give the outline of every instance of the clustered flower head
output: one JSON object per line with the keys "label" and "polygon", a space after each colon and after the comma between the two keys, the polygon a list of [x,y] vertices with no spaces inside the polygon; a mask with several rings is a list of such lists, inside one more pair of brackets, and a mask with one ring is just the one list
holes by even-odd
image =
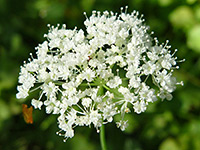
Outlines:
{"label": "clustered flower head", "polygon": [[128,113],[133,111],[138,114],[145,111],[149,103],[153,103],[158,99],[162,99],[172,100],[171,94],[176,88],[176,84],[182,84],[182,82],[177,82],[173,74],[173,70],[178,68],[176,58],[174,54],[176,50],[172,53],[168,45],[168,41],[164,44],[160,44],[156,38],[152,38],[148,31],[148,27],[144,25],[144,21],[137,11],[133,11],[130,15],[122,10],[120,14],[106,11],[102,13],[98,11],[93,11],[91,16],[86,18],[85,22],[86,32],[80,29],[66,29],[66,25],[50,27],[49,33],[44,35],[47,40],[45,41],[36,48],[36,58],[31,57],[28,62],[24,62],[19,77],[19,81],[17,97],[19,99],[27,97],[32,90],[40,90],[39,95],[37,99],[32,99],[31,103],[35,109],[40,109],[44,106],[47,114],[57,114],[58,127],[61,129],[58,134],[65,137],[65,139],[74,137],[74,128],[77,126],[94,126],[98,133],[100,127],[104,124],[112,122],[115,115],[120,115],[121,119],[115,124],[123,131],[128,125],[128,120],[124,120],[124,116]]}

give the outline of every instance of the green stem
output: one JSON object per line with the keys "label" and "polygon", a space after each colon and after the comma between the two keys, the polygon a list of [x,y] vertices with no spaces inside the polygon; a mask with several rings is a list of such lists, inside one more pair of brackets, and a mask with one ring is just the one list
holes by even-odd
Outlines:
{"label": "green stem", "polygon": [[103,124],[102,125],[100,128],[100,141],[102,150],[106,150],[107,148],[106,147],[105,134],[105,128]]}
{"label": "green stem", "polygon": [[109,91],[115,95],[115,97],[122,98],[123,100],[124,96],[122,94],[117,91],[118,90],[112,89],[110,88],[105,85],[103,85],[104,88],[108,91]]}

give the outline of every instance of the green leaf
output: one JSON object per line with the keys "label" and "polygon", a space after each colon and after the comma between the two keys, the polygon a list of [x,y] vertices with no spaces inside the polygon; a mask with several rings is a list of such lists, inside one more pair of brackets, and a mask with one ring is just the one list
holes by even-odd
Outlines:
{"label": "green leaf", "polygon": [[3,120],[8,119],[11,115],[11,114],[10,110],[8,106],[4,101],[0,99],[0,121]]}
{"label": "green leaf", "polygon": [[198,25],[194,27],[189,30],[187,38],[187,46],[193,50],[194,51],[200,53],[200,25]]}
{"label": "green leaf", "polygon": [[82,8],[83,6],[84,11],[88,11],[87,12],[91,11],[95,2],[95,0],[82,0],[81,3]]}
{"label": "green leaf", "polygon": [[20,47],[22,44],[22,39],[20,35],[18,34],[13,34],[11,38],[12,38],[11,41],[11,48],[13,52],[17,53],[17,52],[20,48]]}
{"label": "green leaf", "polygon": [[191,8],[187,6],[180,6],[178,7],[170,14],[169,19],[172,24],[175,28],[181,28],[185,30],[186,28],[186,30],[192,26],[194,25],[195,21],[193,12]]}
{"label": "green leaf", "polygon": [[103,86],[100,86],[97,93],[97,96],[102,96],[104,94],[104,90]]}
{"label": "green leaf", "polygon": [[88,140],[88,138],[78,133],[76,133],[76,137],[74,138],[70,141],[72,143],[70,143],[72,146],[72,150],[94,150],[96,149],[95,146],[91,141],[92,140]]}
{"label": "green leaf", "polygon": [[170,5],[171,3],[172,5],[173,0],[158,0],[159,5],[165,7]]}
{"label": "green leaf", "polygon": [[55,116],[47,116],[49,117],[45,118],[43,122],[42,122],[40,126],[41,130],[47,130],[50,126],[51,125],[54,123],[55,123],[55,119],[56,121]]}
{"label": "green leaf", "polygon": [[178,98],[179,97],[181,99],[181,103],[182,103],[181,107],[179,111],[185,118],[187,114],[188,115],[189,115],[188,112],[189,112],[191,108],[198,109],[200,107],[200,103],[199,98],[200,100],[200,94],[199,89],[195,88],[191,88],[189,87],[183,91],[179,92]]}
{"label": "green leaf", "polygon": [[186,0],[188,4],[193,4],[198,0]]}
{"label": "green leaf", "polygon": [[200,5],[197,5],[194,9],[195,13],[195,17],[199,22],[200,20]]}
{"label": "green leaf", "polygon": [[173,139],[171,138],[166,139],[163,143],[162,141],[162,144],[160,146],[159,150],[180,150],[180,149],[177,142]]}

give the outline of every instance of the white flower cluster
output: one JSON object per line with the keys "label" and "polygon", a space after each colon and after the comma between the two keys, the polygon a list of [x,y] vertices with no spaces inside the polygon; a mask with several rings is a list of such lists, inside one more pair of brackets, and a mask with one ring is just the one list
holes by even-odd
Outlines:
{"label": "white flower cluster", "polygon": [[74,29],[75,30],[66,29],[65,24],[61,27],[50,27],[49,33],[45,34],[46,40],[36,48],[36,58],[31,57],[21,68],[17,97],[19,99],[27,97],[32,90],[41,90],[38,100],[33,99],[32,104],[35,109],[40,109],[44,105],[48,114],[58,114],[58,126],[61,130],[58,134],[64,136],[65,139],[74,137],[74,128],[77,126],[89,126],[93,125],[98,131],[101,125],[113,121],[113,117],[118,114],[121,115],[121,120],[115,124],[124,131],[128,124],[124,119],[124,115],[134,110],[138,115],[147,109],[147,105],[157,100],[158,98],[172,100],[171,94],[175,89],[178,83],[173,75],[173,70],[178,68],[175,57],[171,54],[170,47],[165,44],[159,45],[156,38],[152,39],[148,32],[148,28],[143,24],[144,20],[139,15],[137,11],[134,11],[130,14],[122,12],[119,15],[112,12],[105,11],[101,14],[100,12],[93,11],[91,17],[87,18],[84,23],[86,27],[86,31]]}

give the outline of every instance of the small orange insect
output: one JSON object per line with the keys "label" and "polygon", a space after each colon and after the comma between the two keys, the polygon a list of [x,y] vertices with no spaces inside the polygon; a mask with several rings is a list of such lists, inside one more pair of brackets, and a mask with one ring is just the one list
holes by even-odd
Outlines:
{"label": "small orange insect", "polygon": [[27,124],[33,124],[33,119],[32,114],[33,109],[32,105],[29,109],[28,106],[26,104],[22,104],[22,110],[24,119]]}

